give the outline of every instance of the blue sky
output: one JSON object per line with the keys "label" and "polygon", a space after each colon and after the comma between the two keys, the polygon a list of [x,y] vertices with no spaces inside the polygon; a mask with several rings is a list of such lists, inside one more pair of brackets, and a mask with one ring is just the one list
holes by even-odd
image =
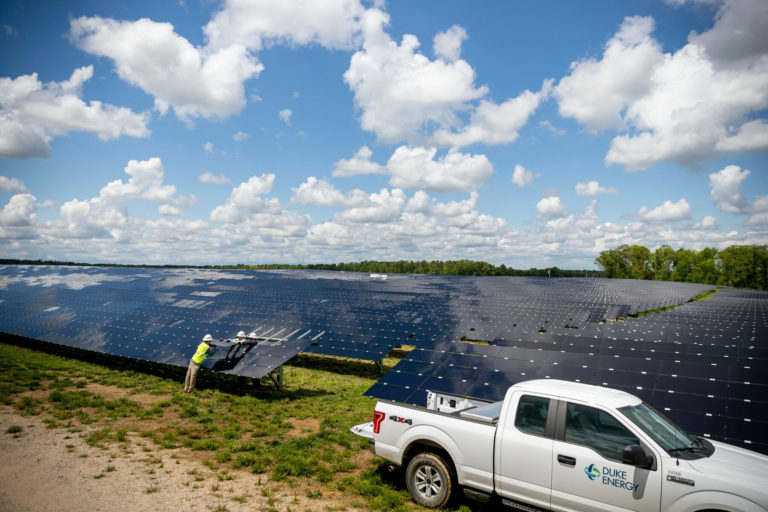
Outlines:
{"label": "blue sky", "polygon": [[10,1],[0,4],[0,247],[3,257],[125,263],[300,263],[406,259],[476,259],[516,267],[592,268],[599,251],[626,244],[696,248],[768,243],[768,119],[768,4],[761,0],[592,1],[589,6],[569,1],[515,2],[361,2],[357,0],[271,1],[65,2]]}

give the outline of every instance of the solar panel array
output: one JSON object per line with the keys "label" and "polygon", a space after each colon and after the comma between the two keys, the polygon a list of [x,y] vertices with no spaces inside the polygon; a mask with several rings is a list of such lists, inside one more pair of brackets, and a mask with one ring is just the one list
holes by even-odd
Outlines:
{"label": "solar panel array", "polygon": [[[511,339],[544,330],[555,333],[568,332],[643,308],[677,304],[705,290],[706,286],[593,279],[555,279],[500,277],[419,276],[395,275],[384,281],[370,280],[366,274],[310,271],[237,271],[41,266],[8,266],[1,268],[0,327],[5,332],[88,349],[175,364],[186,364],[188,346],[208,331],[216,337],[232,337],[238,330],[256,330],[260,337],[283,341],[280,349],[260,347],[240,356],[259,360],[249,365],[270,367],[290,354],[289,346],[312,353],[379,361],[400,343],[419,345],[462,338]],[[247,363],[226,370],[246,375]]]}
{"label": "solar panel array", "polygon": [[651,316],[635,318],[622,322],[588,325],[577,333],[545,334],[495,341],[493,346],[451,342],[439,343],[432,347],[418,347],[366,392],[368,396],[425,406],[427,390],[489,400],[501,400],[509,386],[520,381],[539,378],[554,378],[624,389],[664,412],[685,429],[704,436],[768,453],[768,297],[768,292],[724,289],[707,300],[695,302]]}
{"label": "solar panel array", "polygon": [[[216,338],[231,338],[238,330],[255,331],[262,341],[253,346],[224,345],[205,365],[216,370],[260,379],[300,352],[306,352],[377,361],[403,343],[417,348],[367,393],[372,396],[422,405],[427,389],[490,399],[500,398],[508,385],[521,380],[540,377],[561,378],[627,389],[673,415],[683,427],[720,439],[764,447],[767,438],[759,433],[768,423],[768,293],[722,289],[711,298],[648,317],[611,321],[640,311],[680,304],[713,287],[694,284],[596,279],[390,275],[385,281],[370,279],[367,274],[313,271],[243,271],[188,269],[154,269],[12,265],[0,267],[0,331],[84,349],[169,364],[185,366],[203,334],[210,333]],[[492,341],[492,346],[457,343],[460,339]]]}

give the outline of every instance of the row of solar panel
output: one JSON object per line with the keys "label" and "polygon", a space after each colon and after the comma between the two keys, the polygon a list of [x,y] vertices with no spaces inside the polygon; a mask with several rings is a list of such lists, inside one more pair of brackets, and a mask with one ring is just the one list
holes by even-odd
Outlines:
{"label": "row of solar panel", "polygon": [[693,363],[686,361],[663,360],[638,357],[619,357],[596,354],[586,354],[527,349],[511,347],[490,347],[457,343],[449,343],[430,349],[416,348],[398,365],[413,361],[432,363],[440,363],[444,366],[471,368],[481,368],[493,371],[502,370],[511,366],[518,368],[520,364],[561,365],[606,370],[621,370],[659,375],[688,376],[738,383],[749,382],[768,385],[768,373],[763,365],[753,366],[749,364],[737,365],[720,365]]}
{"label": "row of solar panel", "polygon": [[[503,369],[454,367],[443,364],[407,360],[398,364],[395,369],[380,379],[379,383],[416,389],[431,389],[438,381],[441,390],[455,394],[467,385],[475,383],[493,387],[496,393],[502,393],[512,383],[535,378],[554,378],[631,389],[636,391],[668,393],[670,397],[676,393],[695,395],[708,398],[713,410],[707,412],[722,413],[717,407],[724,404],[724,400],[748,401],[752,404],[768,403],[768,384],[675,376],[667,374],[654,374],[618,369],[605,369],[564,365],[549,365],[526,361],[507,361]],[[768,411],[764,408],[759,410],[751,418],[768,420]],[[454,386],[453,390],[443,389],[444,386]]]}

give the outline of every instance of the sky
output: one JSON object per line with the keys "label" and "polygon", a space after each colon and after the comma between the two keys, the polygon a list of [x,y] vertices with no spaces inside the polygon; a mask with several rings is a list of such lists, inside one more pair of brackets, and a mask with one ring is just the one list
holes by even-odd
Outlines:
{"label": "sky", "polygon": [[327,263],[369,260],[442,260],[466,258],[519,268],[594,268],[599,252],[625,244],[693,249],[768,242],[768,4],[765,0],[501,1],[222,0],[100,1],[8,0],[0,3],[0,258],[148,264]]}

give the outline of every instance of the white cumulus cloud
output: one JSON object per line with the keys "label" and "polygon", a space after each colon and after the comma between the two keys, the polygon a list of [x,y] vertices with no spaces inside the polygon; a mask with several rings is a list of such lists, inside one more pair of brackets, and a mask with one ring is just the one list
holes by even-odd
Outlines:
{"label": "white cumulus cloud", "polygon": [[460,56],[461,50],[461,46],[468,36],[466,30],[462,27],[458,25],[454,25],[446,31],[439,33],[433,38],[433,48],[435,55],[442,59],[449,61],[456,61]]}
{"label": "white cumulus cloud", "polygon": [[36,198],[32,194],[26,193],[13,195],[0,213],[0,225],[3,229],[24,227],[33,225],[36,221]]}
{"label": "white cumulus cloud", "polygon": [[541,220],[553,219],[565,216],[564,206],[558,196],[549,196],[544,198],[543,198],[537,203],[536,208],[538,213],[537,218]]}
{"label": "white cumulus cloud", "polygon": [[105,104],[99,101],[82,101],[82,85],[93,77],[93,66],[75,69],[69,80],[44,84],[38,80],[37,74],[23,75],[16,78],[0,78],[0,156],[16,158],[37,157],[47,157],[50,153],[50,143],[53,138],[73,132],[86,132],[95,134],[102,140],[112,140],[124,135],[135,137],[147,137],[150,133],[146,126],[151,116],[147,113],[134,113],[131,109]]}
{"label": "white cumulus cloud", "polygon": [[690,33],[687,44],[675,52],[663,53],[660,44],[650,36],[655,22],[649,17],[627,17],[616,34],[608,41],[601,59],[586,59],[574,62],[570,74],[562,79],[555,89],[561,115],[573,118],[595,131],[614,127],[622,131],[612,141],[605,158],[606,163],[623,165],[629,171],[644,170],[662,160],[690,164],[725,153],[740,151],[760,151],[768,149],[768,126],[762,113],[768,106],[768,37],[764,28],[768,22],[768,8],[763,0],[724,0],[711,29],[701,33]]}
{"label": "white cumulus cloud", "polygon": [[419,42],[415,35],[405,34],[399,44],[393,41],[383,28],[389,21],[388,15],[377,9],[368,9],[362,17],[364,43],[363,48],[352,56],[349,69],[344,73],[344,79],[354,94],[355,105],[361,112],[362,129],[375,133],[382,142],[415,141],[423,139],[422,132],[427,125],[434,123],[444,126],[451,126],[457,123],[456,111],[468,108],[468,102],[480,98],[488,92],[485,86],[475,87],[475,72],[466,61],[459,59],[450,61],[430,59],[418,52]]}
{"label": "white cumulus cloud", "polygon": [[134,21],[121,21],[98,17],[79,17],[71,20],[70,36],[74,43],[87,52],[112,59],[121,78],[153,96],[155,109],[162,113],[172,109],[181,120],[189,121],[196,117],[213,118],[225,118],[239,112],[245,106],[244,82],[260,73],[264,66],[241,44],[236,43],[215,49],[194,47],[188,40],[177,34],[170,23],[161,23],[146,19]]}
{"label": "white cumulus cloud", "polygon": [[386,173],[385,167],[375,162],[371,161],[371,157],[373,153],[368,146],[364,145],[358,150],[353,158],[347,159],[341,159],[336,162],[332,175],[335,177],[346,177],[358,175],[373,174],[382,174]]}
{"label": "white cumulus cloud", "polygon": [[718,151],[727,152],[755,151],[765,149],[768,144],[768,124],[763,120],[755,120],[746,122],[737,128],[728,130],[726,134],[718,139],[715,147]]}
{"label": "white cumulus cloud", "polygon": [[278,114],[279,119],[286,124],[290,125],[291,118],[292,114],[292,110],[290,109],[282,109]]}
{"label": "white cumulus cloud", "polygon": [[493,166],[485,155],[475,155],[465,154],[453,149],[441,158],[435,159],[437,148],[399,146],[387,162],[387,170],[391,173],[390,186],[411,189],[425,189],[435,191],[467,191],[477,189],[493,172]]}
{"label": "white cumulus cloud", "polygon": [[437,201],[435,198],[429,196],[425,191],[419,190],[410,198],[406,206],[405,211],[409,213],[421,213],[431,217],[459,217],[468,215],[472,215],[477,204],[479,195],[476,191],[472,191],[468,199],[461,201],[452,201],[445,203]]}
{"label": "white cumulus cloud", "polygon": [[752,172],[735,165],[730,165],[717,172],[710,174],[710,196],[716,207],[723,211],[736,214],[752,215],[745,223],[748,226],[762,227],[768,225],[768,195],[757,196],[751,204],[742,190],[742,184]]}
{"label": "white cumulus cloud", "polygon": [[746,197],[742,191],[741,186],[744,180],[750,175],[750,171],[735,165],[730,165],[717,172],[710,174],[709,179],[711,189],[710,196],[716,207],[724,212],[735,213],[746,213],[750,206]]}
{"label": "white cumulus cloud", "polygon": [[638,215],[644,220],[649,222],[658,223],[683,220],[690,218],[690,207],[686,199],[682,198],[678,202],[673,203],[668,199],[661,205],[651,210],[644,206],[638,211]]}
{"label": "white cumulus cloud", "polygon": [[309,204],[326,207],[347,207],[364,204],[368,200],[368,195],[361,190],[356,189],[345,195],[331,184],[325,180],[310,176],[306,181],[295,188],[292,188],[293,194],[292,200],[305,204]]}
{"label": "white cumulus cloud", "polygon": [[717,222],[714,216],[705,216],[701,221],[694,226],[695,229],[712,229],[717,227]]}
{"label": "white cumulus cloud", "polygon": [[711,3],[721,3],[714,27],[708,31],[701,34],[691,34],[690,41],[705,47],[709,56],[715,61],[727,65],[746,59],[757,57],[763,57],[768,51],[768,38],[765,29],[768,18],[768,4],[762,0],[737,0],[717,1],[711,0]]}
{"label": "white cumulus cloud", "polygon": [[553,92],[558,100],[560,114],[565,117],[571,117],[595,130],[620,127],[622,123],[622,113],[629,104],[648,92],[651,72],[663,59],[660,45],[650,37],[654,24],[653,18],[634,16],[624,20],[618,33],[608,41],[601,60],[585,59],[572,63],[570,74],[562,79]]}
{"label": "white cumulus cloud", "polygon": [[352,49],[357,46],[360,35],[360,18],[364,9],[358,0],[300,0],[296,1],[272,0],[249,1],[245,0],[225,0],[222,8],[204,28],[209,46],[213,48],[226,48],[239,43],[255,51],[276,44],[303,45],[317,44],[330,49]]}
{"label": "white cumulus cloud", "polygon": [[14,194],[0,212],[0,246],[4,248],[7,255],[8,244],[16,244],[20,241],[30,241],[38,238],[39,232],[39,226],[37,216],[37,209],[39,204],[35,196],[28,193]]}
{"label": "white cumulus cloud", "polygon": [[575,190],[576,194],[580,196],[591,197],[603,194],[617,194],[618,190],[613,187],[605,187],[600,185],[598,181],[592,180],[586,183],[582,182],[576,183]]}
{"label": "white cumulus cloud", "polygon": [[512,181],[517,187],[521,189],[529,187],[532,183],[536,175],[530,170],[519,164],[516,164],[513,173],[512,177]]}
{"label": "white cumulus cloud", "polygon": [[489,145],[508,144],[514,142],[519,136],[518,132],[527,122],[529,118],[547,96],[551,88],[551,81],[547,80],[543,85],[541,90],[535,93],[527,90],[516,97],[499,104],[485,100],[481,101],[477,108],[472,112],[469,124],[456,131],[441,129],[435,132],[431,139],[436,145],[461,147],[477,143]]}
{"label": "white cumulus cloud", "polygon": [[373,193],[369,195],[365,203],[345,210],[336,215],[335,219],[342,222],[365,223],[385,223],[398,218],[406,202],[406,197],[404,192],[400,189],[393,189],[390,191],[386,189],[381,189],[379,193]]}
{"label": "white cumulus cloud", "polygon": [[123,171],[130,176],[128,181],[117,180],[110,182],[101,189],[99,197],[107,202],[143,199],[173,205],[186,205],[195,203],[194,195],[190,198],[177,195],[176,185],[164,184],[164,170],[161,159],[155,157],[145,161],[131,160]]}
{"label": "white cumulus cloud", "polygon": [[282,207],[279,200],[275,198],[267,198],[261,197],[271,192],[275,178],[274,174],[268,173],[257,176],[253,176],[247,181],[234,188],[224,204],[216,207],[210,214],[210,220],[219,223],[230,224],[243,221],[248,216],[259,213],[276,214],[280,213]]}
{"label": "white cumulus cloud", "polygon": [[27,188],[22,181],[16,178],[4,176],[0,175],[0,193],[19,193],[28,192]]}
{"label": "white cumulus cloud", "polygon": [[118,179],[107,183],[100,191],[99,196],[85,200],[73,199],[62,204],[60,210],[63,220],[52,223],[49,227],[49,234],[62,240],[77,239],[105,239],[120,243],[128,243],[143,236],[142,229],[145,220],[130,215],[127,207],[136,200],[145,200],[159,203],[158,212],[162,215],[182,216],[183,212],[180,207],[194,204],[197,199],[193,196],[183,196],[178,194],[175,185],[164,184],[164,171],[161,159],[151,158],[144,161],[130,160],[123,171],[131,177],[126,181]]}
{"label": "white cumulus cloud", "polygon": [[170,216],[174,216],[179,217],[184,215],[183,211],[179,208],[175,206],[168,204],[163,204],[158,207],[158,211],[161,215]]}
{"label": "white cumulus cloud", "polygon": [[222,174],[216,175],[209,171],[207,171],[202,174],[198,176],[198,180],[200,183],[217,184],[221,184],[228,183],[231,181]]}

